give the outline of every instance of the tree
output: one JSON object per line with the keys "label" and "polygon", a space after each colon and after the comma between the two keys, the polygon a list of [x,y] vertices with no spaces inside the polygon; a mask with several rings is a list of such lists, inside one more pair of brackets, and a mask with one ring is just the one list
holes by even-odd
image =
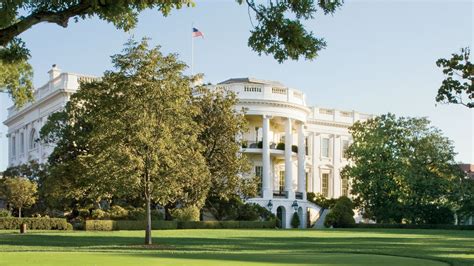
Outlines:
{"label": "tree", "polygon": [[249,171],[249,163],[247,157],[240,155],[241,142],[235,137],[241,135],[247,130],[247,123],[242,112],[235,110],[238,100],[234,92],[218,89],[211,90],[205,87],[198,87],[199,95],[194,98],[194,104],[199,110],[193,120],[203,128],[198,137],[198,139],[204,148],[203,154],[212,177],[208,198],[208,202],[213,199],[227,199],[237,196],[253,196],[256,194],[254,180],[244,178],[243,174]]}
{"label": "tree", "polygon": [[291,224],[292,228],[299,228],[300,224],[300,220],[299,216],[297,212],[294,212],[294,213],[291,220]]}
{"label": "tree", "polygon": [[353,139],[353,144],[347,149],[348,158],[354,163],[345,167],[342,172],[342,176],[351,179],[352,183],[351,193],[355,196],[355,204],[364,211],[366,217],[381,222],[400,222],[404,220],[411,223],[426,223],[431,220],[429,209],[433,210],[451,206],[456,199],[450,197],[458,188],[459,175],[454,160],[455,152],[451,141],[442,135],[439,130],[429,125],[430,121],[425,118],[397,118],[391,114],[387,114],[362,122],[356,122],[350,129]]}
{"label": "tree", "polygon": [[[18,36],[35,25],[41,23],[53,23],[63,27],[67,27],[71,18],[76,22],[93,17],[112,23],[116,28],[127,31],[131,29],[137,24],[138,14],[142,11],[148,9],[156,9],[165,16],[169,15],[172,10],[196,5],[193,0],[151,0],[147,1],[139,0],[120,1],[104,0],[79,0],[45,1],[15,0],[0,4],[0,59],[1,63],[12,62],[11,69],[15,69],[15,65],[24,65],[24,68],[17,67],[16,76],[22,78],[29,83],[24,86],[14,86],[19,82],[8,79],[8,83],[2,85],[1,81],[8,78],[0,76],[0,89],[6,87],[19,107],[27,99],[32,100],[31,85],[31,68],[26,61],[29,57],[28,51]],[[247,4],[249,9],[255,13],[256,24],[251,32],[248,45],[259,54],[271,54],[280,63],[288,59],[298,60],[301,55],[307,59],[314,59],[320,50],[325,48],[326,44],[324,39],[315,37],[313,33],[307,31],[301,22],[313,18],[319,8],[326,14],[333,14],[338,7],[342,6],[342,0],[273,0],[258,4],[253,0],[236,0],[239,5]],[[5,72],[0,70],[0,75]]]}
{"label": "tree", "polygon": [[36,201],[37,185],[33,182],[25,178],[17,177],[12,178],[8,178],[4,179],[3,184],[4,191],[8,202],[18,209],[18,217],[21,217],[22,210],[24,207],[28,207],[34,204]]}
{"label": "tree", "polygon": [[[65,160],[60,159],[50,166],[53,173],[57,170],[61,175],[69,165],[74,165],[72,186],[88,193],[90,198],[117,197],[133,195],[143,197],[146,207],[146,225],[145,244],[151,244],[151,207],[152,201],[166,207],[170,203],[182,208],[191,206],[202,207],[210,185],[210,177],[198,138],[201,127],[193,121],[198,110],[192,103],[191,80],[182,73],[186,66],[177,60],[175,55],[162,55],[158,48],[148,48],[147,40],[139,42],[130,41],[125,45],[124,53],[112,56],[112,61],[117,71],[107,71],[101,80],[82,84],[77,93],[73,95],[66,109],[66,122],[50,121],[61,130],[48,136],[60,136],[56,156],[65,156]],[[67,143],[66,139],[61,140],[61,136],[69,136],[78,143]],[[68,153],[67,145],[78,146]]]}
{"label": "tree", "polygon": [[439,89],[436,98],[436,102],[443,103],[448,103],[459,104],[469,108],[474,108],[474,66],[470,60],[470,47],[461,48],[461,53],[457,54],[453,53],[450,59],[441,58],[436,61],[436,65],[441,68],[445,77]]}
{"label": "tree", "polygon": [[353,210],[354,206],[351,200],[347,196],[342,196],[336,200],[335,204],[326,217],[324,223],[325,226],[328,227],[340,228],[349,227],[355,223],[353,216],[355,215]]}

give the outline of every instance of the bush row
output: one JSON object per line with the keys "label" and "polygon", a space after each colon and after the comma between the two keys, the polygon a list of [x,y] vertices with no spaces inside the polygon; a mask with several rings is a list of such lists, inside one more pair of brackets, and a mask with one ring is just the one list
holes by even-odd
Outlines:
{"label": "bush row", "polygon": [[391,229],[435,229],[458,230],[474,230],[474,225],[463,225],[441,224],[354,224],[352,225],[346,226],[346,228],[365,228],[374,229],[378,228]]}
{"label": "bush row", "polygon": [[19,229],[21,224],[24,222],[29,230],[72,230],[72,225],[67,223],[66,219],[60,218],[28,218],[6,217],[0,217],[0,230],[10,230]]}
{"label": "bush row", "polygon": [[[152,221],[152,229],[224,229],[236,229],[273,228],[276,226],[275,221],[186,221],[188,222],[183,221],[179,222],[175,221]],[[84,230],[95,231],[129,230],[144,230],[146,225],[145,221],[103,220],[86,220]]]}

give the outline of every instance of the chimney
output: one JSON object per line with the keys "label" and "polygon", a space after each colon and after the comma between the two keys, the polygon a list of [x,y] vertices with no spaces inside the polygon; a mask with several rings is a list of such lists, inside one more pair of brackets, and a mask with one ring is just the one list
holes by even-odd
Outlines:
{"label": "chimney", "polygon": [[48,72],[50,79],[51,80],[55,79],[57,77],[61,74],[61,70],[58,68],[56,64],[53,64],[51,69]]}

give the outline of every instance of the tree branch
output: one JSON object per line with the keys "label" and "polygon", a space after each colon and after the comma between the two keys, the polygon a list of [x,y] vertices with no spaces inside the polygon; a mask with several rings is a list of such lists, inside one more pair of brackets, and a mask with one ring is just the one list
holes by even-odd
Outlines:
{"label": "tree branch", "polygon": [[67,27],[68,25],[69,18],[73,17],[77,15],[81,15],[85,14],[88,9],[92,7],[88,1],[82,1],[78,4],[70,7],[64,10],[58,12],[42,11],[35,12],[14,24],[10,26],[0,30],[0,45],[5,46],[15,37],[37,24],[43,22],[55,23],[56,24],[63,27]]}

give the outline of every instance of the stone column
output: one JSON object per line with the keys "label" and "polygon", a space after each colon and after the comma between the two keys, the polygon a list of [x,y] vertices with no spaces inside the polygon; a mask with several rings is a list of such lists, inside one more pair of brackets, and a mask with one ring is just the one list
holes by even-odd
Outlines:
{"label": "stone column", "polygon": [[262,140],[262,162],[263,166],[262,183],[262,193],[263,198],[272,198],[273,194],[271,188],[271,175],[270,168],[271,164],[270,159],[269,134],[270,124],[270,117],[265,115],[263,116],[262,135],[263,133]]}
{"label": "stone column", "polygon": [[285,126],[285,190],[289,199],[294,199],[293,183],[292,172],[292,122],[291,118],[287,118]]}
{"label": "stone column", "polygon": [[297,191],[303,193],[303,199],[307,198],[306,197],[306,181],[305,160],[305,136],[304,125],[301,121],[298,125],[298,182]]}
{"label": "stone column", "polygon": [[337,198],[340,196],[341,192],[341,183],[339,170],[340,166],[340,146],[339,144],[340,140],[340,136],[338,135],[333,135],[333,148],[332,152],[333,158],[333,178],[332,182],[333,186],[331,189],[332,189],[332,196],[333,198]]}

